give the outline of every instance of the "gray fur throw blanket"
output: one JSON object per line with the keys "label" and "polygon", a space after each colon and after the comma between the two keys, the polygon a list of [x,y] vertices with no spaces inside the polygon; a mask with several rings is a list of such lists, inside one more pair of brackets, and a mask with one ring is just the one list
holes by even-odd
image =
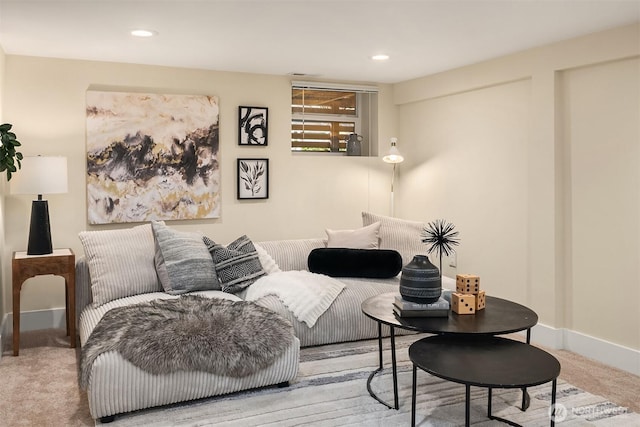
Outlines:
{"label": "gray fur throw blanket", "polygon": [[80,360],[79,384],[84,390],[88,387],[92,364],[100,354],[112,351],[118,351],[122,357],[141,369],[154,374],[166,374],[179,371],[202,371],[218,375],[244,377],[270,366],[292,343],[294,335],[291,323],[272,311],[251,302],[187,295],[176,299],[158,300],[127,306],[114,308],[107,312],[98,323],[82,348]]}

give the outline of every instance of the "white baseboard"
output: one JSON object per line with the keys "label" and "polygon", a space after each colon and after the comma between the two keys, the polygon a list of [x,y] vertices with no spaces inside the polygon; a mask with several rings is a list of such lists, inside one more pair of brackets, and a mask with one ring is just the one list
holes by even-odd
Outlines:
{"label": "white baseboard", "polygon": [[538,324],[532,329],[531,342],[554,349],[562,349],[567,350],[616,368],[620,369],[638,376],[640,376],[640,351],[601,339],[590,336],[568,329],[558,329],[542,324]]}
{"label": "white baseboard", "polygon": [[532,328],[531,338],[531,342],[553,349],[565,349],[565,330],[554,328],[540,323]]}
{"label": "white baseboard", "polygon": [[[640,351],[583,334],[572,330],[555,328],[542,324],[538,324],[532,330],[530,342],[554,349],[565,349],[605,364],[625,371],[640,376]],[[28,331],[55,328],[65,328],[65,308],[21,312],[21,331]],[[0,326],[0,349],[7,350],[11,344],[9,339],[12,335],[12,314],[6,314]]]}
{"label": "white baseboard", "polygon": [[636,350],[600,339],[596,339],[587,335],[573,331],[567,331],[565,342],[565,349],[599,361],[603,363],[626,371],[638,376],[640,376],[640,351]]}
{"label": "white baseboard", "polygon": [[2,357],[2,353],[10,349],[11,345],[10,343],[10,339],[12,335],[9,328],[7,319],[11,316],[5,315],[0,324],[0,358]]}
{"label": "white baseboard", "polygon": [[[21,312],[20,321],[20,328],[21,332],[54,328],[66,328],[66,312],[65,308],[52,309]],[[0,326],[0,347],[1,351],[5,351],[11,348],[12,344],[13,326],[13,320],[12,313],[8,313],[4,317]]]}

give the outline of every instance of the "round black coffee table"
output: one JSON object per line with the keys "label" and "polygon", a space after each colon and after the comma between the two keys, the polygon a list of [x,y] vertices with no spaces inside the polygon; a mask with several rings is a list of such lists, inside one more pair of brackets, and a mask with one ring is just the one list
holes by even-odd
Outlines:
{"label": "round black coffee table", "polygon": [[[526,342],[529,343],[531,328],[537,324],[538,316],[534,311],[520,304],[500,298],[490,296],[486,296],[486,308],[473,314],[459,315],[450,310],[448,317],[420,317],[402,318],[396,315],[393,310],[393,303],[397,293],[386,293],[369,298],[362,303],[361,308],[364,314],[378,323],[379,364],[379,368],[372,372],[367,381],[367,389],[370,395],[379,402],[390,408],[398,409],[397,374],[395,343],[395,327],[425,333],[467,335],[484,335],[489,336],[506,334],[526,330]],[[382,342],[382,324],[390,326],[393,387],[394,391],[394,405],[392,406],[379,398],[372,390],[370,385],[374,376],[383,369]],[[523,393],[522,405],[523,411],[528,405],[528,395]]]}
{"label": "round black coffee table", "polygon": [[[437,335],[424,338],[412,344],[409,349],[409,357],[413,364],[412,405],[412,426],[415,426],[416,382],[417,367],[439,378],[466,385],[465,412],[465,425],[470,426],[470,386],[475,386],[488,388],[488,418],[516,426],[518,424],[491,414],[491,388],[522,388],[552,382],[551,409],[555,407],[556,384],[560,369],[560,364],[555,357],[544,351],[528,344],[500,337],[490,336]],[[551,412],[550,420],[553,427],[555,418]]]}
{"label": "round black coffee table", "polygon": [[440,334],[475,334],[498,335],[527,330],[536,325],[538,320],[537,314],[532,310],[520,304],[507,300],[491,296],[486,296],[486,308],[473,314],[459,315],[450,310],[448,317],[410,317],[402,318],[396,315],[393,310],[393,304],[396,293],[385,293],[370,298],[364,301],[361,306],[363,313],[377,322],[391,326],[421,332]]}

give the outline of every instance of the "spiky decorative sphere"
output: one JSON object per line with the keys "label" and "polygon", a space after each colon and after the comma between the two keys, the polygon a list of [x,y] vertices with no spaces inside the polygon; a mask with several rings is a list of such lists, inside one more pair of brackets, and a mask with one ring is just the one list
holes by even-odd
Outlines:
{"label": "spiky decorative sphere", "polygon": [[443,219],[439,219],[429,223],[424,227],[422,235],[422,242],[429,246],[428,251],[429,255],[436,250],[441,255],[449,256],[455,252],[453,247],[459,245],[458,231],[454,231],[455,226],[452,224],[447,222]]}

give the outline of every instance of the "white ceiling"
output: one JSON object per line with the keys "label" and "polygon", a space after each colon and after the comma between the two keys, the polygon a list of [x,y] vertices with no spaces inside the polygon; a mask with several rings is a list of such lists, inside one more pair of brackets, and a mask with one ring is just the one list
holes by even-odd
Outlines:
{"label": "white ceiling", "polygon": [[[120,62],[281,75],[303,73],[324,79],[392,83],[430,74],[541,45],[640,21],[640,0],[386,0],[202,0],[198,1],[160,0],[0,0],[0,45],[7,54]],[[150,39],[135,39],[128,32],[140,27],[157,31],[157,36]],[[392,58],[380,64],[371,60],[370,55],[384,52]]]}

